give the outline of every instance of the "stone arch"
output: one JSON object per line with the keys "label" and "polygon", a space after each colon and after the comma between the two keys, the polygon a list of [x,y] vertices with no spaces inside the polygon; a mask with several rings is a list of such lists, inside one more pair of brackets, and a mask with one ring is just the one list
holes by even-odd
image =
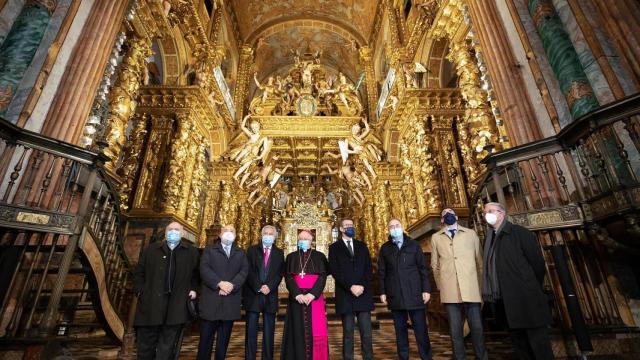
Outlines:
{"label": "stone arch", "polygon": [[291,28],[297,27],[323,29],[335,33],[348,40],[353,40],[360,46],[366,45],[367,43],[360,33],[347,25],[336,23],[336,21],[321,17],[315,17],[311,18],[298,18],[280,19],[265,23],[253,31],[247,38],[246,43],[251,44],[252,47],[256,47],[257,43],[260,38],[266,37],[280,31]]}
{"label": "stone arch", "polygon": [[425,37],[416,54],[415,61],[419,62],[425,65],[429,70],[425,84],[427,88],[440,88],[455,87],[457,77],[454,66],[446,59],[449,49],[449,44],[447,38],[435,39]]}

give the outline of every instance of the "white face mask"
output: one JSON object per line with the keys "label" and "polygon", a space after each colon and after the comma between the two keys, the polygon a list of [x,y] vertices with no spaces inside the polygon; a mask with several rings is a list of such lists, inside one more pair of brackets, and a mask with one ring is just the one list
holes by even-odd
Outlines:
{"label": "white face mask", "polygon": [[493,213],[486,213],[485,215],[485,219],[488,224],[491,225],[495,225],[497,221],[497,215]]}
{"label": "white face mask", "polygon": [[221,236],[221,241],[223,245],[230,245],[234,242],[235,238],[235,234],[233,232],[227,231],[228,232],[224,232]]}

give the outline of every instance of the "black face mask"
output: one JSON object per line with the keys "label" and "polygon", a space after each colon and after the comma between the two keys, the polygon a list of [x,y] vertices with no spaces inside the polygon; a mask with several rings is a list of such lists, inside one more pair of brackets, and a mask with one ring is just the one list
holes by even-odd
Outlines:
{"label": "black face mask", "polygon": [[444,215],[443,220],[445,224],[450,226],[451,225],[455,224],[457,222],[456,215],[451,213],[448,213]]}

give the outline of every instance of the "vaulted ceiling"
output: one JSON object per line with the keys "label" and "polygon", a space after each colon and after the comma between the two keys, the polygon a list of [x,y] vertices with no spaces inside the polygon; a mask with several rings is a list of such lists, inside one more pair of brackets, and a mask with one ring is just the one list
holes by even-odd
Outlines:
{"label": "vaulted ceiling", "polygon": [[313,52],[322,51],[321,62],[337,71],[342,72],[355,82],[361,70],[358,61],[358,47],[365,44],[371,33],[379,0],[281,0],[275,1],[253,0],[233,0],[232,4],[244,42],[251,44],[255,49],[255,58],[254,67],[261,79],[274,72],[282,73],[292,62],[291,50],[303,53],[309,50]]}

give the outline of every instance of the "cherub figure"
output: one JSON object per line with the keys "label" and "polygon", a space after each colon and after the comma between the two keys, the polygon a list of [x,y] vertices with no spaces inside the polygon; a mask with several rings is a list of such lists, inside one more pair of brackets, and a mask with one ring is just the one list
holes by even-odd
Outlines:
{"label": "cherub figure", "polygon": [[277,93],[277,86],[275,80],[273,76],[269,76],[266,85],[261,85],[257,78],[257,73],[254,73],[254,80],[258,88],[263,91],[261,98],[261,104],[264,104],[268,98],[276,97]]}

